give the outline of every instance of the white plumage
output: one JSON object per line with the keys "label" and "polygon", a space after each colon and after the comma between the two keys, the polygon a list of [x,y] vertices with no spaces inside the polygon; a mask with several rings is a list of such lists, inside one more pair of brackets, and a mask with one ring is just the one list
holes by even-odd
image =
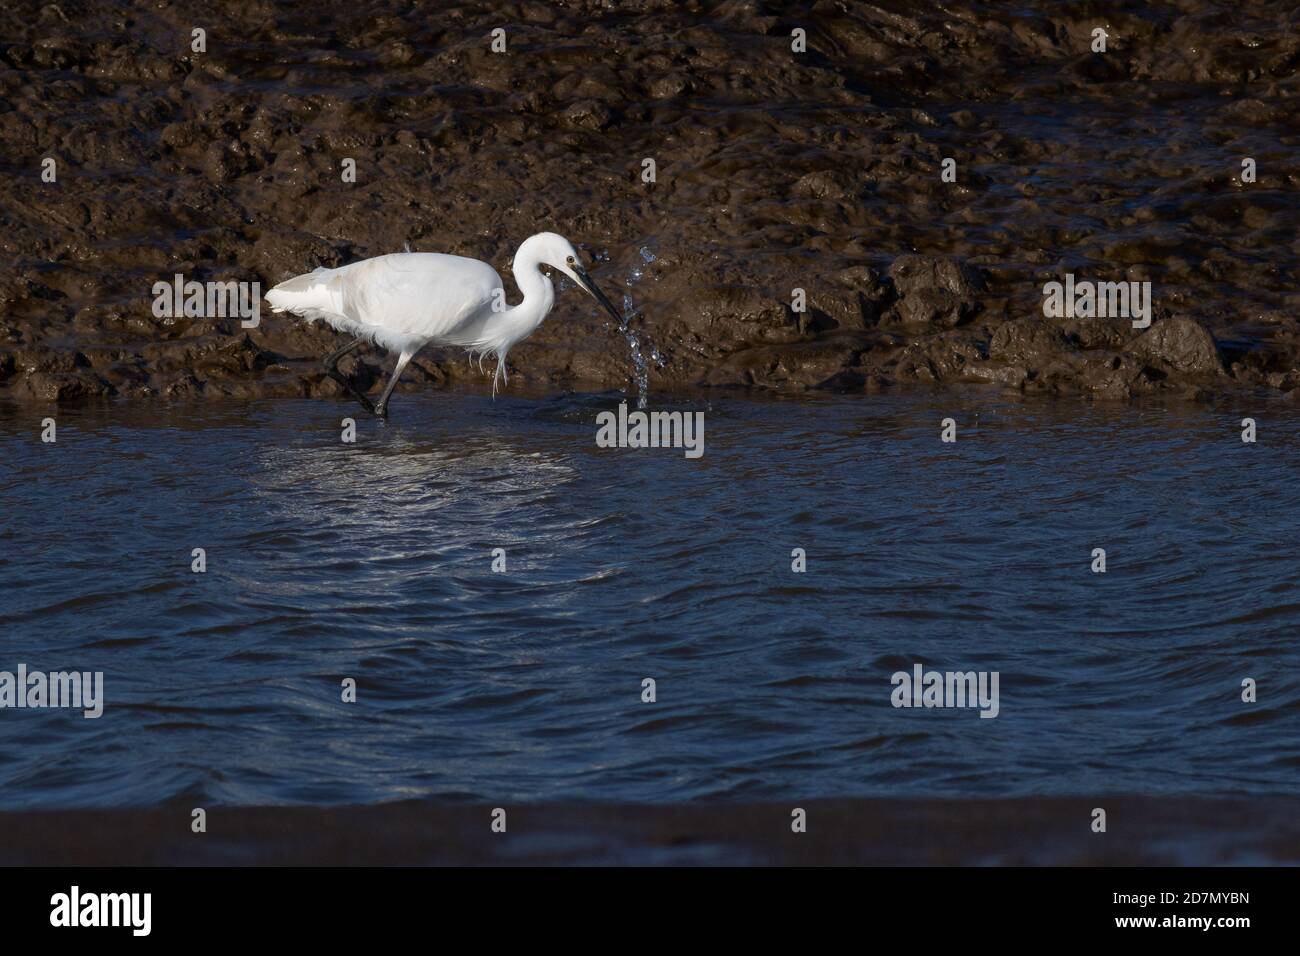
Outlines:
{"label": "white plumage", "polygon": [[493,293],[504,288],[501,279],[493,268],[477,260],[440,254],[402,253],[367,259],[335,269],[321,268],[272,288],[267,297],[275,311],[289,311],[311,320],[322,319],[341,332],[351,333],[397,353],[419,340],[442,337],[446,344],[477,345],[482,335],[464,334],[475,323],[468,321],[490,305]]}
{"label": "white plumage", "polygon": [[277,285],[266,296],[274,312],[290,312],[310,322],[321,320],[356,339],[326,360],[330,374],[341,356],[366,340],[400,354],[394,371],[378,403],[372,406],[364,396],[356,396],[377,414],[386,415],[388,397],[409,360],[427,345],[462,347],[480,357],[490,354],[498,358],[493,391],[504,377],[507,352],[514,344],[534,332],[555,303],[552,282],[540,269],[545,264],[560,270],[604,305],[618,322],[620,315],[585,272],[571,243],[553,233],[540,233],[524,241],[514,259],[514,276],[524,299],[513,307],[506,305],[502,279],[492,267],[481,261],[453,255],[425,253],[400,253],[375,257],[333,269],[320,268]]}

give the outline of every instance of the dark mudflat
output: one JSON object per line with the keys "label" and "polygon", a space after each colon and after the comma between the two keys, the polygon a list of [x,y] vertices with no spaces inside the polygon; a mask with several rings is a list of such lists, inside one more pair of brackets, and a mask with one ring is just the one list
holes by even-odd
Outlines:
{"label": "dark mudflat", "polygon": [[[1295,87],[1300,56],[1300,14],[1291,0],[1108,4],[1104,18],[1077,4],[912,3],[820,4],[791,18],[774,5],[619,3],[617,14],[489,2],[430,12],[401,2],[288,6],[219,0],[206,8],[207,52],[191,52],[191,13],[86,0],[13,18],[0,49],[0,148],[12,186],[0,195],[0,387],[14,401],[66,401],[99,396],[338,396],[344,388],[318,368],[337,337],[265,311],[256,329],[229,318],[155,318],[152,284],[172,277],[274,283],[301,272],[410,247],[482,257],[504,274],[517,243],[537,229],[558,230],[603,259],[594,272],[610,291],[630,295],[656,387],[700,385],[869,391],[902,383],[982,382],[999,389],[1125,398],[1159,392],[1192,397],[1260,388],[1290,395],[1300,384]],[[512,381],[548,388],[625,386],[633,373],[625,342],[586,298],[569,290],[546,325],[512,354]],[[1151,281],[1154,327],[1142,333],[1122,318],[1042,320],[1042,285],[1067,273],[1092,281]],[[404,389],[460,378],[489,384],[458,355],[429,353],[411,365]],[[370,350],[357,365],[356,388],[376,389],[386,359]],[[1107,53],[1091,52],[1092,32],[1103,18],[1111,33]],[[490,52],[490,30],[505,24],[508,52]],[[44,156],[59,161],[56,184],[39,180]],[[793,29],[807,30],[807,52],[791,51]],[[941,181],[943,159],[957,161],[956,183]],[[344,160],[357,161],[356,183],[342,182]],[[656,160],[656,182],[641,181],[645,158]],[[1243,181],[1242,159],[1256,162],[1256,181]],[[807,311],[793,310],[794,288],[805,290]]]}
{"label": "dark mudflat", "polygon": [[[529,864],[798,865],[821,864],[910,865],[1275,865],[1300,863],[1300,802],[1294,798],[1228,799],[1177,797],[1056,797],[988,800],[823,800],[797,804],[808,812],[807,833],[791,833],[791,804],[642,805],[565,803],[506,806],[506,833],[491,832],[492,805],[403,803],[343,808],[280,807],[208,808],[208,833],[191,834],[189,804],[149,810],[0,813],[0,865],[152,866],[199,865],[400,865]],[[1091,810],[1099,805],[1108,811],[1108,832],[1090,832]]]}

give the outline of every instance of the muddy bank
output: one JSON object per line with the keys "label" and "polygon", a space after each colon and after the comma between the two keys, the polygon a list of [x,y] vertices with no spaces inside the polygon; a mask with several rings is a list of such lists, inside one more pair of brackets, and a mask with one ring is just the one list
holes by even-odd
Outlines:
{"label": "muddy bank", "polygon": [[[632,327],[654,353],[649,384],[869,391],[906,383],[983,383],[1002,389],[1122,398],[1157,392],[1194,396],[1248,388],[1300,395],[1296,212],[1300,15],[1292,2],[1034,2],[1007,6],[959,0],[931,13],[900,0],[872,4],[642,3],[318,3],[291,9],[262,0],[143,4],[38,0],[11,14],[0,47],[0,160],[9,185],[0,197],[0,394],[18,401],[205,396],[333,396],[342,390],[317,364],[338,338],[265,311],[257,329],[229,319],[154,317],[152,286],[175,276],[272,284],[315,267],[409,248],[484,257],[505,276],[516,244],[542,227],[565,234],[598,258],[601,283],[636,304]],[[551,388],[627,387],[634,372],[623,337],[588,301],[569,291],[541,330],[510,354],[512,383]],[[1091,281],[1151,282],[1153,325],[1141,331],[1124,318],[1044,319],[1042,285],[1069,274]],[[465,379],[491,387],[459,354],[428,352],[407,371],[406,389]],[[360,388],[376,388],[392,360],[373,350],[343,364]],[[1091,52],[1094,28],[1108,30],[1107,53]],[[791,51],[793,29],[806,30],[807,51]],[[506,30],[506,53],[489,48],[496,27]],[[43,159],[55,159],[56,182],[42,182]],[[956,182],[942,181],[943,159],[956,160]],[[194,28],[205,30],[206,52],[191,50]],[[656,182],[642,182],[645,158],[656,161]],[[1244,157],[1256,162],[1255,182],[1243,181]]]}
{"label": "muddy bank", "polygon": [[[0,813],[0,864],[45,866],[610,864],[633,865],[1280,865],[1300,862],[1300,837],[1295,800],[1289,798],[1227,799],[1175,797],[1057,798],[988,800],[826,800],[799,804],[807,813],[807,832],[791,833],[791,806],[780,804],[699,805],[540,804],[505,807],[506,833],[491,832],[492,806],[410,803],[340,808],[290,807],[208,809],[208,833],[192,834],[190,805],[146,810]],[[1091,810],[1098,805],[1107,809],[1107,833],[1090,832]]]}

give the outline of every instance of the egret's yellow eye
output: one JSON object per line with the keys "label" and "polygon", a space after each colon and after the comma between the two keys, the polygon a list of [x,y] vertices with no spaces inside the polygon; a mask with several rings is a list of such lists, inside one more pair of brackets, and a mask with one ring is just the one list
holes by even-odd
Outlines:
{"label": "egret's yellow eye", "polygon": [[566,260],[569,265],[571,266],[576,264],[576,260],[573,256],[569,256]]}

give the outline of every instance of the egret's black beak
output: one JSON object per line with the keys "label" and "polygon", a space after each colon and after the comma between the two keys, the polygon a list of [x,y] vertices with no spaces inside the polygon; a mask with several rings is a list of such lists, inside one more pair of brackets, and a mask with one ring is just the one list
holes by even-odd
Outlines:
{"label": "egret's black beak", "polygon": [[585,269],[580,266],[575,266],[574,271],[584,289],[596,299],[610,314],[618,324],[622,325],[624,321],[623,317],[619,311],[604,294],[594,282]]}

